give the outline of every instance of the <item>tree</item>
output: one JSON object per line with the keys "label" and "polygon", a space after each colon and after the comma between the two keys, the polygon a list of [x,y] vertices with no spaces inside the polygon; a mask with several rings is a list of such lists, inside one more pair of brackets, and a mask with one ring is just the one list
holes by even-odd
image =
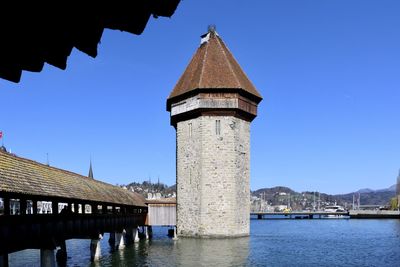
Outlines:
{"label": "tree", "polygon": [[398,201],[398,197],[393,197],[395,198],[392,198],[390,202],[390,206],[391,210],[397,210],[399,206],[397,205],[399,204]]}

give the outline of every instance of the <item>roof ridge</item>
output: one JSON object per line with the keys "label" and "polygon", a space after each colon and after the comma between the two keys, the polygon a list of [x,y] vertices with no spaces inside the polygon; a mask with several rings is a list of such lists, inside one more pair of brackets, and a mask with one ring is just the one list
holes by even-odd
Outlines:
{"label": "roof ridge", "polygon": [[202,66],[200,74],[199,82],[199,86],[198,87],[200,88],[202,83],[203,73],[205,65],[205,63],[207,56],[208,48],[209,44],[208,42],[210,41],[207,41],[206,44],[204,55],[202,62]]}
{"label": "roof ridge", "polygon": [[[234,71],[230,61],[227,56],[225,52],[224,48],[221,44],[222,41],[223,43],[222,39],[220,39],[217,35],[215,36],[221,49],[223,54],[224,54],[224,57],[228,64],[229,68],[235,79],[237,83],[238,87],[241,87],[241,83],[239,81],[238,77],[236,75],[235,71]],[[227,49],[226,45],[225,46]]]}
{"label": "roof ridge", "polygon": [[[39,165],[51,170],[54,170],[71,174],[81,176],[82,178],[86,178],[89,179],[89,178],[81,174],[66,170],[52,166],[33,160],[29,159],[19,156],[12,154],[6,152],[0,151],[0,154],[2,154],[4,155],[12,158],[13,157],[24,161],[28,163]],[[94,180],[97,181],[99,180]]]}
{"label": "roof ridge", "polygon": [[[0,151],[0,180],[5,183],[0,185],[0,191],[20,193],[24,194],[39,195],[74,199],[76,198],[88,200],[126,205],[142,205],[143,201],[138,194],[109,183],[89,178],[85,176],[69,171],[50,166],[28,159],[4,152]],[[47,184],[42,188],[43,183],[49,183],[57,188],[49,189]],[[28,186],[22,190],[20,186]],[[78,188],[78,191],[69,191]],[[68,196],[65,192],[70,193]],[[38,186],[39,184],[39,188],[34,188]]]}

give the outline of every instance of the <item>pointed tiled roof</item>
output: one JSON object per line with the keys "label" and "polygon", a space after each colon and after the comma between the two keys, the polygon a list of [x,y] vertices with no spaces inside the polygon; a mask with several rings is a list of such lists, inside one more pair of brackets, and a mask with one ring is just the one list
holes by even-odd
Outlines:
{"label": "pointed tiled roof", "polygon": [[173,98],[186,94],[197,89],[206,89],[210,90],[215,89],[238,89],[250,94],[260,101],[262,98],[260,94],[248,78],[240,66],[222,40],[216,32],[211,29],[208,33],[202,36],[201,44],[192,58],[186,69],[168,98],[168,102]]}

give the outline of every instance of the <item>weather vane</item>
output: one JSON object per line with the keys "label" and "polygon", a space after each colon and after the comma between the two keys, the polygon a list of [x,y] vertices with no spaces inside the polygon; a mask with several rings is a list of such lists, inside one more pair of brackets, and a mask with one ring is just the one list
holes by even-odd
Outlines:
{"label": "weather vane", "polygon": [[215,33],[216,31],[216,25],[215,24],[212,24],[208,25],[208,32],[210,32]]}

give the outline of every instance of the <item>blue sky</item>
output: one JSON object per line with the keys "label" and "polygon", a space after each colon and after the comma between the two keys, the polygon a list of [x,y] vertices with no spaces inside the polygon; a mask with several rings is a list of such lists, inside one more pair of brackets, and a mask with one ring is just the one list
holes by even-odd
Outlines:
{"label": "blue sky", "polygon": [[385,188],[395,183],[400,163],[400,28],[400,1],[345,1],[186,1],[181,2],[172,18],[151,18],[143,34],[138,36],[117,31],[106,30],[98,47],[99,55],[94,59],[76,50],[71,53],[66,71],[47,65],[41,73],[24,72],[19,85],[0,79],[0,99],[1,103],[0,128],[4,133],[4,144],[17,155],[45,163],[47,152],[52,166],[87,175],[91,156],[95,178],[114,184],[153,179],[172,185],[175,181],[175,130],[170,124],[165,101],[199,44],[201,34],[205,33],[208,24],[216,24],[217,30],[242,67],[264,98],[259,107],[259,115],[251,125],[251,189],[284,185],[298,191],[313,190],[330,193],[344,193],[368,187],[374,189]]}

